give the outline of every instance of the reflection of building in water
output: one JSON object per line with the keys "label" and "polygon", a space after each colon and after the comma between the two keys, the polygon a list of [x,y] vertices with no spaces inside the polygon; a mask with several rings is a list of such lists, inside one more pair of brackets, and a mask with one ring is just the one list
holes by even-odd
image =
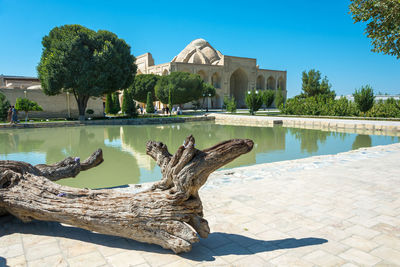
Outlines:
{"label": "reflection of building in water", "polygon": [[154,161],[151,157],[146,154],[139,151],[129,144],[124,142],[125,138],[124,137],[124,128],[120,126],[120,142],[122,151],[127,152],[134,156],[136,160],[139,167],[151,171],[154,167],[155,166]]}

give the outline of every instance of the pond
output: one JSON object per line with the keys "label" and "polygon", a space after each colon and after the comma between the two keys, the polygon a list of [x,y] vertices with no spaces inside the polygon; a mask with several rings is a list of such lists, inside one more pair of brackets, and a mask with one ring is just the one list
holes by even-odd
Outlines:
{"label": "pond", "polygon": [[160,169],[150,157],[145,154],[145,143],[149,140],[161,141],[168,145],[170,153],[174,153],[188,135],[193,134],[196,139],[196,148],[201,149],[209,147],[221,141],[234,138],[248,138],[253,140],[255,144],[253,150],[249,153],[240,157],[223,168],[225,169],[249,165],[302,158],[317,155],[333,154],[363,147],[390,144],[399,142],[399,137],[354,134],[294,128],[285,128],[280,126],[270,127],[259,127],[220,125],[209,122],[179,124],[132,126],[91,126],[54,128],[6,130],[0,131],[0,160],[18,160],[36,164],[46,163],[51,164],[68,156],[75,156],[85,159],[98,148],[102,148],[105,162],[96,168],[81,173],[75,178],[60,180],[60,184],[76,187],[101,188],[154,181],[161,179]]}

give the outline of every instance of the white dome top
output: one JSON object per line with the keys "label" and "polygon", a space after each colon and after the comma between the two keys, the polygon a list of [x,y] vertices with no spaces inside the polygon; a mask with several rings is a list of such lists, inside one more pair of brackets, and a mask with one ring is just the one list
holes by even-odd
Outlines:
{"label": "white dome top", "polygon": [[172,61],[173,62],[191,63],[198,64],[206,64],[219,65],[222,55],[219,51],[213,48],[206,40],[202,39],[195,39],[181,51]]}

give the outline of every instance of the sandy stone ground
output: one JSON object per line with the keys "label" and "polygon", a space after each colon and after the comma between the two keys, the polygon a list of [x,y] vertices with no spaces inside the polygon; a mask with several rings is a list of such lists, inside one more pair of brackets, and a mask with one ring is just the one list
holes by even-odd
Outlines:
{"label": "sandy stone ground", "polygon": [[156,245],[145,244],[117,237],[108,236],[56,223],[35,221],[25,224],[10,216],[0,218],[0,266],[198,266],[385,266],[400,266],[400,143],[356,150],[335,155],[319,156],[303,159],[243,167],[214,173],[200,193],[204,204],[205,217],[209,222],[212,234],[194,245],[191,252],[177,255]]}

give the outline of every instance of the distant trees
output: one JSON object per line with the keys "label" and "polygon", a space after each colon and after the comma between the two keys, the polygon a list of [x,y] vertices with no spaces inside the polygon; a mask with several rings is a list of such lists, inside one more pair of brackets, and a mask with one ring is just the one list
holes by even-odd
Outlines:
{"label": "distant trees", "polygon": [[285,101],[285,98],[283,94],[282,88],[278,88],[277,93],[276,91],[275,102],[276,108],[282,109],[280,108],[282,108]]}
{"label": "distant trees", "polygon": [[372,52],[381,52],[385,54],[395,56],[400,59],[400,4],[400,0],[351,0],[350,9],[354,23],[363,22],[367,23],[367,26],[365,30],[367,37],[371,39],[373,47]]}
{"label": "distant trees", "polygon": [[152,92],[153,100],[155,100],[155,87],[160,76],[153,74],[140,74],[135,77],[134,82],[129,90],[129,91],[133,98],[134,99],[140,102],[145,103],[147,100],[147,96],[148,92]]}
{"label": "distant trees", "polygon": [[38,105],[35,101],[32,101],[26,98],[17,98],[16,100],[15,109],[19,111],[24,111],[25,113],[25,121],[29,120],[28,119],[28,113],[31,111],[43,111],[42,107]]}
{"label": "distant trees", "polygon": [[355,90],[355,93],[353,93],[354,101],[361,112],[364,112],[364,114],[372,108],[374,104],[374,98],[375,98],[373,90],[371,86],[367,85],[362,87],[361,86],[360,90]]}
{"label": "distant trees", "polygon": [[8,111],[10,104],[8,100],[6,98],[4,94],[0,93],[0,121],[5,121],[7,117]]}
{"label": "distant trees", "polygon": [[185,72],[173,72],[166,76],[161,76],[158,81],[155,87],[156,98],[165,104],[182,104],[193,101],[198,99],[202,96],[203,88],[203,83],[204,83],[199,75],[189,73]]}
{"label": "distant trees", "polygon": [[335,96],[335,92],[330,90],[331,86],[326,76],[321,80],[321,72],[314,69],[309,70],[311,71],[303,71],[302,74],[302,89],[303,93],[302,93],[304,97],[310,97],[318,95],[324,95],[328,97],[334,98]]}
{"label": "distant trees", "polygon": [[252,115],[254,115],[261,107],[263,103],[263,98],[261,92],[260,94],[258,90],[255,90],[253,89],[246,94],[245,101],[246,104],[249,109],[249,113]]}
{"label": "distant trees", "polygon": [[37,68],[38,74],[44,93],[48,95],[56,95],[66,91],[73,93],[77,102],[79,111],[79,120],[85,120],[85,112],[89,98],[94,96],[97,97],[122,89],[127,88],[132,84],[136,71],[135,59],[130,50],[130,46],[126,44],[124,40],[119,38],[113,33],[104,30],[94,31],[79,25],[66,25],[53,28],[48,35],[42,39],[43,51],[39,64]]}

